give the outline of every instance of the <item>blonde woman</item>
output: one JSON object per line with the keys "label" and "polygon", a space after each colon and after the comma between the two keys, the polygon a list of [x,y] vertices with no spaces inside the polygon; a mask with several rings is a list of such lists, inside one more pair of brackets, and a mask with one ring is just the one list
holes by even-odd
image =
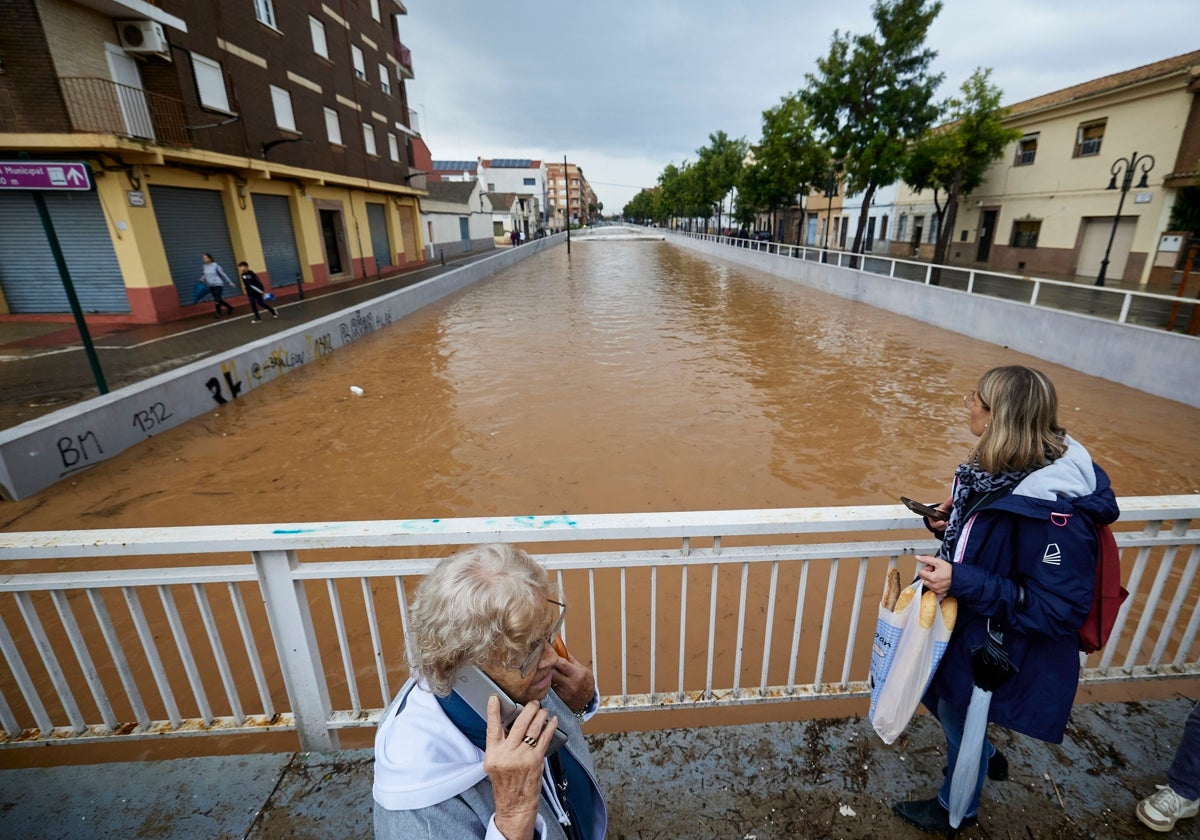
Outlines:
{"label": "blonde woman", "polygon": [[[950,642],[923,702],[940,721],[947,739],[948,771],[937,797],[897,803],[892,807],[900,817],[928,832],[949,831],[949,791],[974,681],[972,652],[982,647],[990,628],[1000,634],[1015,673],[992,693],[988,719],[993,723],[1047,742],[1061,743],[1075,695],[1080,666],[1076,632],[1091,610],[1095,578],[1096,536],[1092,522],[1111,523],[1120,515],[1107,475],[1058,422],[1056,389],[1043,373],[1025,366],[1008,366],[988,370],[965,398],[969,430],[980,439],[956,471],[951,497],[939,507],[950,515],[947,521],[925,523],[943,541],[936,556],[918,556],[920,578],[928,589],[958,598],[958,620]],[[962,825],[975,822],[984,778],[1007,779],[1007,760],[984,738],[977,782]]]}

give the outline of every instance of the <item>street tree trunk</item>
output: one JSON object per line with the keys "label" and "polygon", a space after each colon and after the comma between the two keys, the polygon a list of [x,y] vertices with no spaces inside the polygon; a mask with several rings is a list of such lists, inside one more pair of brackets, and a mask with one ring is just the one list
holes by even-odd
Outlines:
{"label": "street tree trunk", "polygon": [[854,255],[849,263],[852,268],[858,268],[858,254],[860,254],[869,218],[869,208],[877,187],[871,184],[863,194],[863,200],[852,250]]}
{"label": "street tree trunk", "polygon": [[963,174],[960,168],[956,173],[947,197],[945,210],[941,214],[941,220],[933,259],[934,267],[931,276],[931,284],[940,286],[940,267],[946,264],[949,243],[952,237],[956,219],[959,195]]}

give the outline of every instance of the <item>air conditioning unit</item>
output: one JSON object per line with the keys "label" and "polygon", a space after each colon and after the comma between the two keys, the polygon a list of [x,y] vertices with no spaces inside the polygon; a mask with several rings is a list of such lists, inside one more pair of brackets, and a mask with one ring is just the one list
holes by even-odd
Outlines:
{"label": "air conditioning unit", "polygon": [[116,22],[122,48],[127,52],[133,54],[153,54],[164,55],[168,54],[169,46],[162,24],[149,20],[121,20]]}

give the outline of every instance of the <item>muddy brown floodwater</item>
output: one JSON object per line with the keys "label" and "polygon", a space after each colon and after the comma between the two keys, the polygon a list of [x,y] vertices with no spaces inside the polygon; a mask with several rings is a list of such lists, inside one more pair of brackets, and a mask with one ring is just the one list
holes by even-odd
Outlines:
{"label": "muddy brown floodwater", "polygon": [[938,499],[971,442],[963,400],[985,368],[1013,362],[1038,366],[1054,379],[1061,401],[1060,420],[1110,473],[1118,496],[1200,492],[1200,411],[858,303],[822,294],[753,270],[698,257],[664,242],[578,242],[569,258],[564,247],[546,251],[392,326],[28,499],[0,504],[0,523],[10,531],[306,521],[762,508],[895,503],[899,495]]}
{"label": "muddy brown floodwater", "polygon": [[1062,402],[1061,421],[1110,472],[1118,495],[1196,493],[1200,487],[1200,411],[1008,350],[654,242],[591,242],[545,252],[380,332],[34,496],[0,507],[5,530],[130,527],[255,522],[720,509],[894,503],[898,494],[933,498],[942,492],[971,442],[962,400],[983,370],[1006,362],[1037,365],[1054,379]]}

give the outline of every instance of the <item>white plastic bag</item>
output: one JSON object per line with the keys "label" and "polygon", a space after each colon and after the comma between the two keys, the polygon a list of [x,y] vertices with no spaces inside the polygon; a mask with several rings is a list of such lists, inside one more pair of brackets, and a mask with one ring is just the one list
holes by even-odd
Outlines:
{"label": "white plastic bag", "polygon": [[943,619],[941,602],[937,606],[931,627],[921,627],[920,608],[923,591],[922,581],[918,580],[912,585],[916,590],[915,596],[903,610],[895,613],[880,605],[871,663],[871,679],[872,693],[870,715],[873,727],[886,744],[891,744],[906,728],[930,683],[947,645],[951,634]]}

